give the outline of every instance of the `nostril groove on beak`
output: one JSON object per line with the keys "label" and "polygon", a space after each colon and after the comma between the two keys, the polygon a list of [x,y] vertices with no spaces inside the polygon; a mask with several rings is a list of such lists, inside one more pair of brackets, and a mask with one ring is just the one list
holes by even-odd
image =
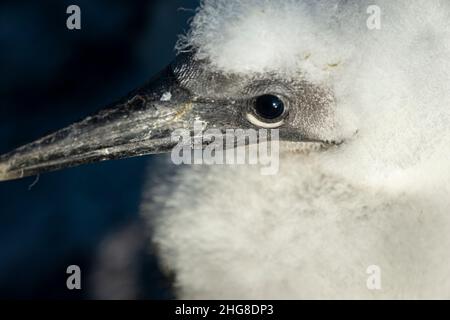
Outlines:
{"label": "nostril groove on beak", "polygon": [[138,95],[134,97],[127,103],[133,108],[140,109],[144,108],[146,104],[146,100],[143,96],[139,95]]}

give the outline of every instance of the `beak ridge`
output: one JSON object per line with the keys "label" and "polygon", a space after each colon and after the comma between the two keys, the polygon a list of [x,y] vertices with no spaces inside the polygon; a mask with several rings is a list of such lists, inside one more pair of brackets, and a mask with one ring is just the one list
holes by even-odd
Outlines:
{"label": "beak ridge", "polygon": [[[127,98],[95,114],[43,138],[0,156],[0,181],[10,180],[89,163],[100,161],[158,153],[167,152],[176,144],[171,141],[171,132],[176,129],[187,125],[186,121],[192,108],[189,95],[175,81],[169,67],[150,83],[141,89],[134,92]],[[170,92],[171,99],[160,99],[165,92]]]}

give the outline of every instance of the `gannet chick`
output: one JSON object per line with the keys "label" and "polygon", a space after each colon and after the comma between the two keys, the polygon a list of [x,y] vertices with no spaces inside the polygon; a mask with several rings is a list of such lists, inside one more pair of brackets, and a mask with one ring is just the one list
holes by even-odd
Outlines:
{"label": "gannet chick", "polygon": [[[174,286],[179,298],[444,298],[450,296],[448,197],[450,174],[447,163],[450,155],[449,104],[450,49],[449,4],[444,1],[401,0],[397,1],[326,1],[204,0],[192,22],[192,29],[177,46],[180,52],[176,60],[148,84],[118,103],[76,124],[0,157],[0,180],[13,179],[90,162],[170,151],[174,144],[169,135],[176,129],[192,129],[196,120],[202,120],[206,129],[277,128],[281,143],[280,170],[277,175],[263,176],[256,165],[182,167],[176,171],[168,164],[168,173],[153,174],[146,188],[142,209],[149,222],[152,238],[166,271],[174,276]],[[368,6],[377,6],[382,14],[380,30],[367,28]],[[374,289],[367,282],[371,265],[381,271],[381,285]]]}

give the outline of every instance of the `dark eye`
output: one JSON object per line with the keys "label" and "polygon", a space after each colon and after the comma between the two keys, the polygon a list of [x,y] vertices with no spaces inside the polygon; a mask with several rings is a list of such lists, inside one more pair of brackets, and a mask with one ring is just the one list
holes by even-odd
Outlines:
{"label": "dark eye", "polygon": [[272,95],[263,95],[255,99],[255,104],[254,108],[257,115],[262,118],[272,120],[277,118],[281,116],[284,112],[285,108],[284,104],[282,100],[276,96]]}

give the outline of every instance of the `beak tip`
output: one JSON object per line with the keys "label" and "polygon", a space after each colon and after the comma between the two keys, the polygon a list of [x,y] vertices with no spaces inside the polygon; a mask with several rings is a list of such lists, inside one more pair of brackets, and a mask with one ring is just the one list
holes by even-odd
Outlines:
{"label": "beak tip", "polygon": [[0,163],[0,181],[3,181],[7,180],[7,177],[8,173],[7,175],[8,169],[7,171],[8,167],[4,164]]}
{"label": "beak tip", "polygon": [[9,170],[10,166],[8,164],[0,162],[0,182],[2,181],[6,181],[16,179],[17,177]]}

